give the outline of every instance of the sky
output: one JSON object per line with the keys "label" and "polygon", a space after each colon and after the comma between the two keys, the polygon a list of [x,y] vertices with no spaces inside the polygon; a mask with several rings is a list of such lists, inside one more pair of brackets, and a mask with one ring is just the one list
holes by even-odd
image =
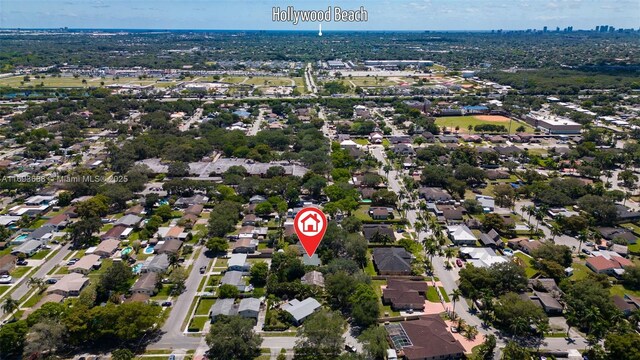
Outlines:
{"label": "sky", "polygon": [[329,6],[338,6],[344,9],[357,9],[364,6],[368,13],[368,21],[359,23],[331,22],[322,24],[324,31],[339,30],[446,30],[537,29],[573,26],[574,30],[581,29],[592,29],[597,25],[611,25],[617,28],[640,28],[640,0],[338,0],[330,1],[308,0],[82,0],[0,0],[0,28],[57,28],[128,29],[193,29],[222,30],[313,30],[318,28],[318,23],[302,23],[295,26],[290,23],[272,22],[272,8],[292,6],[297,10],[325,10]]}

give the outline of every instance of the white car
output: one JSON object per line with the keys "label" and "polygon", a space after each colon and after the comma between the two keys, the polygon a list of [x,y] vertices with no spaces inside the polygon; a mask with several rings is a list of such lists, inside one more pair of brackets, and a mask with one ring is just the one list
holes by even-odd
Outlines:
{"label": "white car", "polygon": [[12,279],[13,278],[9,275],[4,275],[0,276],[0,284],[7,284],[11,283]]}

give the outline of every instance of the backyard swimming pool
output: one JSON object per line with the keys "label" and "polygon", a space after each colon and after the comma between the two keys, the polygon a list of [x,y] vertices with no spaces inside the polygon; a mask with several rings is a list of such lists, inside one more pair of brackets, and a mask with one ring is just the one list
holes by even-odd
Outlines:
{"label": "backyard swimming pool", "polygon": [[145,254],[153,254],[154,250],[154,245],[149,245],[146,247],[145,248],[143,252]]}
{"label": "backyard swimming pool", "polygon": [[12,241],[15,243],[21,243],[25,241],[28,236],[27,234],[22,234],[18,236]]}
{"label": "backyard swimming pool", "polygon": [[121,252],[121,256],[125,256],[132,252],[133,248],[129,246],[127,247],[125,247]]}
{"label": "backyard swimming pool", "polygon": [[140,273],[141,269],[143,266],[143,264],[141,263],[137,263],[139,264],[135,264],[132,269],[133,273],[136,274]]}

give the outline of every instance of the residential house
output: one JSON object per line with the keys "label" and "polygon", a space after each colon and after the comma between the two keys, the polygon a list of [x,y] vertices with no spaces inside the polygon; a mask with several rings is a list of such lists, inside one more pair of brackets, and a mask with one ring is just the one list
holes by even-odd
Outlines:
{"label": "residential house", "polygon": [[403,143],[398,143],[400,144],[393,145],[392,150],[394,153],[398,155],[411,156],[415,155],[415,150],[414,150],[412,145]]}
{"label": "residential house", "polygon": [[235,300],[228,298],[226,299],[217,299],[215,303],[212,306],[209,312],[209,316],[212,323],[216,321],[217,317],[221,316],[233,316],[237,314],[237,309],[235,306]]}
{"label": "residential house", "polygon": [[199,216],[202,212],[204,208],[205,207],[201,204],[193,204],[186,208],[184,211],[185,214],[189,214],[197,216]]}
{"label": "residential house", "polygon": [[133,228],[127,227],[124,225],[116,225],[108,230],[105,234],[104,234],[99,237],[104,241],[105,240],[121,240],[126,239],[131,232],[132,232]]}
{"label": "residential house", "polygon": [[552,316],[561,316],[564,309],[564,306],[550,293],[534,291],[533,296],[528,297],[536,304],[540,306],[544,310],[547,315]]}
{"label": "residential house", "polygon": [[462,224],[463,225],[453,225],[447,226],[447,230],[449,237],[455,245],[461,246],[464,245],[470,245],[472,246],[476,244],[477,238],[473,233],[466,225]]}
{"label": "residential house", "polygon": [[93,253],[103,258],[107,258],[112,256],[116,252],[119,247],[120,241],[115,239],[108,239],[101,242],[96,248]]}
{"label": "residential house", "polygon": [[439,204],[449,203],[453,201],[453,197],[447,192],[443,188],[429,187],[422,187],[418,189],[419,197],[423,199],[427,202],[431,202]]}
{"label": "residential house", "polygon": [[285,311],[289,313],[293,317],[295,325],[300,325],[306,318],[321,308],[321,304],[315,299],[310,297],[302,301],[295,299],[291,300],[280,308]]}
{"label": "residential house", "polygon": [[117,226],[118,225],[122,225],[128,227],[134,227],[132,228],[138,227],[138,226],[142,220],[142,218],[136,215],[130,214],[126,215],[125,215],[117,220],[114,224]]}
{"label": "residential house", "polygon": [[164,240],[180,240],[184,241],[188,235],[184,231],[184,227],[178,226],[171,226],[169,227],[162,227],[158,228],[156,235],[157,236]]}
{"label": "residential house", "polygon": [[495,202],[494,198],[490,196],[480,195],[476,195],[475,198],[479,205],[483,208],[483,212],[485,213],[489,213],[494,211],[495,207]]}
{"label": "residential house", "polygon": [[183,244],[183,241],[175,239],[166,240],[159,242],[154,249],[157,254],[178,254]]}
{"label": "residential house", "polygon": [[596,273],[610,275],[618,277],[624,274],[624,269],[626,268],[636,266],[633,262],[620,256],[616,253],[608,251],[595,251],[592,253],[596,256],[589,257],[586,261],[586,266]]}
{"label": "residential house", "polygon": [[243,272],[237,271],[227,271],[223,276],[220,282],[221,285],[225,285],[224,284],[236,286],[240,292],[250,291],[254,288],[250,285],[247,285],[243,277]]}
{"label": "residential house", "polygon": [[424,311],[427,288],[427,283],[422,281],[415,281],[389,278],[385,289],[383,289],[383,303],[391,306],[392,309],[397,311],[404,310],[411,310]]}
{"label": "residential house", "polygon": [[83,256],[79,261],[69,267],[69,271],[78,273],[86,275],[90,273],[92,270],[100,268],[101,264],[101,258],[99,255],[92,254]]}
{"label": "residential house", "polygon": [[259,315],[261,304],[261,300],[254,298],[242,298],[238,306],[237,313],[240,316],[244,318],[249,318],[257,320]]}
{"label": "residential house", "polygon": [[233,245],[233,249],[232,252],[235,253],[254,253],[257,249],[259,242],[257,239],[249,238],[238,239]]}
{"label": "residential house", "polygon": [[440,204],[435,206],[441,213],[446,222],[450,224],[456,224],[461,223],[464,219],[464,215],[466,211],[462,206],[448,205],[442,205]]}
{"label": "residential house", "polygon": [[132,294],[145,294],[149,296],[154,296],[157,292],[157,286],[158,274],[154,272],[148,272],[142,274],[134,284],[131,289]]}
{"label": "residential house", "polygon": [[57,294],[65,297],[74,296],[78,296],[80,292],[89,282],[89,278],[82,274],[78,273],[71,273],[65,275],[59,280],[54,284],[47,288],[46,293],[49,294]]}
{"label": "residential house", "polygon": [[438,314],[421,316],[418,320],[405,321],[397,323],[386,324],[385,327],[393,345],[397,352],[402,352],[407,360],[452,360],[464,358],[465,349],[461,344],[451,333],[447,325]]}
{"label": "residential house", "polygon": [[262,219],[254,214],[246,214],[242,220],[242,226],[255,226],[262,222]]}
{"label": "residential house", "polygon": [[61,213],[50,218],[44,225],[45,226],[49,226],[55,229],[56,230],[60,230],[65,228],[69,223],[69,218],[70,218],[69,214],[65,213]]}
{"label": "residential house", "polygon": [[136,204],[125,211],[124,215],[141,215],[144,211],[144,206],[143,206],[140,204]]}
{"label": "residential house", "polygon": [[241,253],[235,253],[230,256],[228,262],[227,270],[231,271],[235,271],[246,272],[250,270],[251,265],[247,261],[247,254]]}
{"label": "residential house", "polygon": [[517,238],[508,240],[508,246],[515,250],[519,250],[527,254],[531,254],[534,250],[542,246],[541,242],[537,240],[533,240],[526,238]]}
{"label": "residential house", "polygon": [[308,285],[313,285],[318,286],[324,288],[324,277],[322,273],[314,270],[314,271],[307,272],[301,279],[301,283]]}
{"label": "residential house", "polygon": [[195,194],[194,196],[188,197],[182,197],[177,200],[174,204],[174,206],[181,208],[186,208],[192,205],[197,204],[203,205],[207,203],[210,199],[206,196],[201,194]]}
{"label": "residential house", "polygon": [[385,236],[388,240],[388,242],[395,242],[395,237],[394,232],[391,226],[386,224],[363,224],[362,228],[365,239],[371,242],[381,242],[380,239]]}
{"label": "residential house", "polygon": [[392,212],[389,208],[383,207],[371,207],[368,212],[370,217],[375,220],[386,220],[390,217],[392,217]]}
{"label": "residential house", "polygon": [[399,247],[392,247],[390,248],[377,248],[373,249],[373,259],[375,267],[380,275],[411,275],[411,269],[412,255],[403,248]]}
{"label": "residential house", "polygon": [[53,238],[53,233],[57,230],[55,226],[51,225],[46,225],[46,224],[36,229],[31,232],[27,234],[27,240],[36,240],[45,243]]}
{"label": "residential house", "polygon": [[29,257],[35,254],[42,246],[42,242],[35,240],[31,239],[33,240],[28,240],[23,243],[11,251],[11,254],[16,255],[23,254],[27,257]]}
{"label": "residential house", "polygon": [[495,264],[508,262],[509,260],[504,256],[497,255],[493,249],[489,248],[466,247],[462,247],[460,250],[462,257],[467,259],[467,262],[478,268],[484,267],[485,268],[489,267]]}
{"label": "residential house", "polygon": [[163,254],[157,255],[147,259],[143,265],[141,272],[145,273],[148,272],[152,272],[159,273],[164,272],[169,268],[169,263],[168,254]]}
{"label": "residential house", "polygon": [[614,305],[618,310],[622,312],[624,316],[628,316],[637,311],[638,307],[637,303],[635,302],[626,295],[623,297],[617,295],[612,296],[612,301]]}
{"label": "residential house", "polygon": [[500,236],[495,229],[491,229],[488,233],[481,233],[479,239],[480,243],[484,246],[494,249],[498,248],[503,247],[504,243],[502,241]]}
{"label": "residential house", "polygon": [[9,254],[0,257],[0,275],[6,275],[8,274],[15,268],[17,260],[17,257],[13,255]]}

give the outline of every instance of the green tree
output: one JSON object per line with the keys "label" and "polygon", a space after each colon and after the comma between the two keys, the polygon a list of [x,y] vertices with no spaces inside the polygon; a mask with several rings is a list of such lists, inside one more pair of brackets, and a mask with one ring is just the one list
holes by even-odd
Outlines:
{"label": "green tree", "polygon": [[220,298],[235,298],[239,296],[239,291],[237,287],[229,284],[222,284],[218,289],[218,294]]}
{"label": "green tree", "polygon": [[355,324],[366,328],[377,323],[379,312],[378,297],[375,291],[368,284],[360,283],[356,288],[354,294],[348,299],[351,303],[351,315]]}
{"label": "green tree", "polygon": [[28,328],[25,321],[16,321],[18,322],[9,323],[0,327],[0,357],[4,359],[18,356],[22,354],[23,349]]}
{"label": "green tree", "polygon": [[187,271],[181,267],[177,267],[172,270],[169,276],[169,281],[172,285],[171,291],[174,295],[178,295],[185,291],[186,287],[185,283],[188,276]]}
{"label": "green tree", "polygon": [[34,324],[30,329],[25,344],[23,352],[25,358],[29,358],[35,355],[35,356],[53,353],[64,346],[64,339],[67,334],[65,326],[58,322],[47,319],[41,322]]}
{"label": "green tree", "polygon": [[212,237],[207,240],[207,241],[205,245],[209,251],[210,251],[215,254],[222,253],[226,253],[228,246],[229,245],[227,240],[223,238],[219,237]]}
{"label": "green tree", "polygon": [[111,352],[111,359],[114,360],[130,360],[134,358],[135,354],[128,349],[116,349]]}
{"label": "green tree", "polygon": [[269,270],[269,267],[267,263],[263,261],[261,261],[253,264],[250,270],[250,276],[251,276],[250,280],[251,284],[257,287],[263,287],[266,283]]}
{"label": "green tree", "polygon": [[14,316],[13,313],[17,308],[18,310],[19,303],[18,301],[9,296],[5,299],[5,300],[2,305],[2,309],[4,313],[8,314],[12,314],[12,319],[15,318],[15,314]]}
{"label": "green tree", "polygon": [[344,346],[344,340],[343,336],[346,326],[346,322],[338,312],[321,309],[307,318],[304,324],[298,331],[298,340],[294,348],[295,352],[294,358],[298,360],[310,360],[314,359],[321,360],[331,360],[336,358],[342,353]]}
{"label": "green tree", "polygon": [[358,338],[358,339],[363,345],[364,354],[367,359],[376,360],[384,360],[386,355],[386,351],[388,347],[387,337],[387,333],[384,327],[378,326],[372,326],[372,327],[365,329]]}
{"label": "green tree", "polygon": [[130,288],[133,277],[132,269],[122,261],[113,261],[100,276],[97,288],[98,297],[103,300],[108,298],[110,296],[110,292],[124,293]]}
{"label": "green tree", "polygon": [[526,348],[521,346],[514,341],[509,341],[503,350],[502,355],[502,360],[530,360],[532,357],[531,351]]}
{"label": "green tree", "polygon": [[485,338],[485,340],[479,349],[478,354],[481,360],[494,360],[494,351],[497,343],[495,335],[489,333]]}
{"label": "green tree", "polygon": [[216,322],[212,324],[210,330],[205,339],[209,349],[206,354],[207,358],[211,360],[252,360],[260,355],[260,346],[262,342],[262,338],[252,330],[254,326],[252,320],[236,316],[221,316],[216,318]]}
{"label": "green tree", "polygon": [[535,333],[535,328],[539,328],[541,324],[548,324],[548,319],[543,310],[532,302],[527,300],[523,300],[515,293],[508,293],[498,298],[498,305],[494,308],[494,312],[496,320],[496,326],[513,335],[518,336],[531,335]]}

